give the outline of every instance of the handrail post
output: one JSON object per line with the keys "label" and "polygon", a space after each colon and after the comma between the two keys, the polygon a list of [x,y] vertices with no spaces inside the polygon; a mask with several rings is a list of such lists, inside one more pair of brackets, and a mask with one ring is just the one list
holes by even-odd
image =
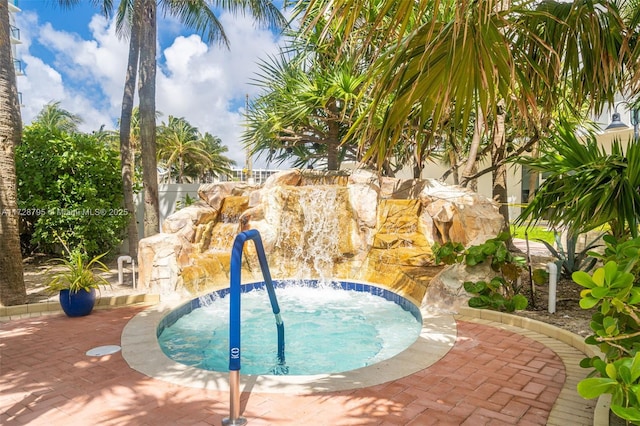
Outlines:
{"label": "handrail post", "polygon": [[284,325],[280,315],[280,311],[259,232],[255,230],[248,230],[236,235],[232,249],[230,267],[230,327],[229,350],[229,366],[230,374],[229,378],[230,390],[230,416],[222,421],[223,426],[245,425],[247,422],[246,418],[240,416],[240,381],[239,374],[241,367],[241,338],[240,334],[241,326],[240,304],[241,296],[241,276],[242,254],[244,243],[248,240],[253,240],[269,296],[273,312],[275,316],[278,335],[278,361],[281,368],[285,369],[284,364]]}
{"label": "handrail post", "polygon": [[234,370],[230,372],[229,380],[230,378],[230,415],[228,418],[224,418],[221,425],[226,426],[244,425],[247,423],[247,419],[240,416],[240,402],[239,379],[239,370]]}

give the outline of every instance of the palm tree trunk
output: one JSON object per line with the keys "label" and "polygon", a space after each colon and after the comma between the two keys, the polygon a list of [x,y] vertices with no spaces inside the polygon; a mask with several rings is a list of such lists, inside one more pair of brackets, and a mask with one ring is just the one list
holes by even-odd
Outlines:
{"label": "palm tree trunk", "polygon": [[129,255],[135,258],[137,256],[138,232],[133,191],[133,175],[135,167],[134,154],[131,143],[131,124],[139,56],[140,46],[139,34],[140,30],[141,0],[135,0],[134,7],[127,69],[123,97],[120,124],[120,145],[121,171],[123,183],[124,207],[130,213],[127,231],[129,250]]}
{"label": "palm tree trunk", "polygon": [[[528,189],[529,191],[527,200],[521,200],[530,204],[535,196],[539,181],[539,172],[530,168],[529,170]],[[539,142],[536,142],[532,148],[532,158],[536,159],[539,158]]]}
{"label": "palm tree trunk", "polygon": [[[474,170],[477,169],[477,157],[482,138],[482,134],[484,126],[484,116],[482,110],[478,109],[474,127],[474,131],[467,161],[462,172],[462,185],[466,187],[469,184],[470,178],[474,174]],[[477,182],[473,185],[477,188]]]}
{"label": "palm tree trunk", "polygon": [[327,170],[339,170],[340,164],[338,153],[340,143],[339,138],[339,126],[337,122],[333,121],[329,121],[328,139],[326,144],[327,146]]}
{"label": "palm tree trunk", "polygon": [[328,127],[326,144],[327,148],[327,170],[339,170],[340,164],[339,156],[340,136],[340,123],[339,125],[340,110],[337,105],[337,102],[335,98],[331,98],[327,105],[327,109],[329,110],[329,118],[327,122]]}
{"label": "palm tree trunk", "polygon": [[0,306],[24,304],[26,300],[26,294],[20,246],[19,225],[19,217],[17,207],[17,182],[14,153],[15,147],[21,138],[21,120],[16,82],[16,78],[11,49],[8,4],[8,0],[0,0],[0,272]]}
{"label": "palm tree trunk", "polygon": [[157,166],[156,149],[155,96],[156,64],[156,0],[141,0],[143,7],[142,11],[140,45],[140,78],[139,87],[140,109],[140,131],[144,194],[144,236],[146,237],[157,234],[159,230],[159,212]]}
{"label": "palm tree trunk", "polygon": [[505,120],[504,103],[500,102],[498,110],[495,119],[493,132],[492,155],[492,164],[498,165],[492,172],[492,180],[493,184],[492,191],[493,200],[499,204],[499,212],[503,217],[505,222],[503,231],[509,231],[509,226],[510,222],[508,204],[507,181],[507,167],[504,161],[506,154]]}
{"label": "palm tree trunk", "polygon": [[178,178],[176,183],[181,184],[185,182],[183,182],[184,172],[184,159],[181,155],[178,162]]}
{"label": "palm tree trunk", "polygon": [[459,185],[460,184],[458,171],[458,157],[456,152],[454,149],[450,149],[448,153],[449,157],[449,162],[450,168],[452,171],[453,184],[455,185]]}
{"label": "palm tree trunk", "polygon": [[[493,186],[492,191],[493,199],[499,203],[499,213],[504,217],[503,232],[510,233],[510,222],[508,201],[507,178],[507,167],[504,161],[507,153],[505,123],[506,119],[505,103],[504,99],[500,99],[497,105],[494,125],[494,129],[492,149],[492,164],[497,166],[492,173],[492,180]],[[498,11],[507,10],[510,5],[510,0],[501,0],[495,6]],[[511,235],[506,243],[509,248],[514,244]]]}

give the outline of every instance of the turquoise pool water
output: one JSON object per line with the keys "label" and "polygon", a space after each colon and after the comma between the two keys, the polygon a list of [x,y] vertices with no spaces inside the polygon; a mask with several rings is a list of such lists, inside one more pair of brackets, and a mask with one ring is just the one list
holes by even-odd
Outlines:
{"label": "turquoise pool water", "polygon": [[[419,310],[414,304],[391,292],[371,285],[341,282],[330,286],[321,286],[314,282],[308,282],[303,286],[279,282],[276,291],[285,330],[285,349],[286,369],[277,364],[277,337],[275,321],[267,293],[259,283],[244,286],[241,301],[242,365],[241,374],[280,374],[287,369],[289,375],[305,375],[338,373],[370,365],[394,356],[412,344],[420,334],[422,322]],[[194,301],[173,312],[162,321],[158,329],[158,339],[163,352],[175,361],[202,369],[224,372],[228,371],[229,331],[229,304],[228,289]]]}

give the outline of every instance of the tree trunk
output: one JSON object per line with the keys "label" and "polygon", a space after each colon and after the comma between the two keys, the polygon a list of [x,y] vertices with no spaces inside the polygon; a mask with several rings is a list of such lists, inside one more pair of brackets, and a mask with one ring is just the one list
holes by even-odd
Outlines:
{"label": "tree trunk", "polygon": [[413,171],[413,179],[420,179],[422,176],[422,172],[424,168],[425,160],[425,153],[426,145],[423,140],[419,139],[418,140],[419,136],[415,135],[415,143]]}
{"label": "tree trunk", "polygon": [[[467,184],[466,187],[472,191],[474,192],[478,192],[478,180],[477,178],[475,179],[470,179]],[[474,175],[478,172],[477,162],[474,162],[474,164],[470,172],[473,176]]]}
{"label": "tree trunk", "polygon": [[[537,170],[529,169],[528,182],[528,189],[529,191],[527,200],[521,200],[528,203],[532,202],[535,196],[539,181],[539,173]],[[539,159],[539,142],[536,142],[532,148],[532,158]]]}
{"label": "tree trunk", "polygon": [[127,69],[123,97],[120,124],[120,147],[121,169],[123,184],[124,205],[126,210],[130,213],[127,231],[129,256],[137,258],[138,232],[133,189],[133,176],[135,168],[135,154],[131,142],[131,125],[139,57],[140,43],[139,37],[141,13],[141,0],[135,0],[130,41]]}
{"label": "tree trunk", "polygon": [[327,123],[328,127],[326,144],[327,148],[327,170],[339,170],[340,164],[339,156],[340,136],[340,126],[337,117],[339,117],[340,111],[337,106],[334,98],[328,104],[328,108],[330,112],[330,117]]}
{"label": "tree trunk", "polygon": [[328,121],[328,131],[326,144],[327,150],[327,170],[339,170],[340,164],[338,152],[340,143],[339,136],[339,124],[333,120]]}
{"label": "tree trunk", "polygon": [[[469,183],[470,177],[474,175],[474,171],[477,171],[477,156],[482,139],[482,135],[484,126],[484,116],[482,110],[478,109],[477,115],[474,127],[474,131],[467,161],[462,172],[462,185],[466,187]],[[473,187],[477,188],[477,180],[474,179]]]}
{"label": "tree trunk", "polygon": [[147,237],[159,233],[159,212],[157,166],[156,150],[155,95],[156,63],[156,0],[142,0],[143,7],[142,11],[140,45],[140,80],[139,84],[140,112],[140,131],[144,194],[144,236]]}
{"label": "tree trunk", "polygon": [[413,168],[413,172],[412,174],[414,179],[420,179],[421,177],[422,169],[420,166],[420,165],[417,160],[414,163]]}
{"label": "tree trunk", "polygon": [[493,129],[492,152],[492,165],[501,164],[492,171],[492,192],[493,200],[499,204],[499,212],[503,217],[505,222],[503,231],[509,232],[510,228],[510,222],[508,204],[507,181],[507,168],[506,164],[502,163],[506,155],[505,120],[505,115],[503,103],[498,106],[498,112],[495,118]]}
{"label": "tree trunk", "polygon": [[453,148],[450,148],[448,154],[449,158],[449,162],[450,168],[452,171],[453,184],[455,185],[459,185],[460,184],[459,180],[458,171],[457,154]]}
{"label": "tree trunk", "polygon": [[21,138],[22,127],[14,64],[11,50],[8,0],[0,0],[0,273],[0,306],[6,306],[24,304],[26,300],[26,294],[20,246],[19,223],[19,218],[17,202],[17,181],[15,165],[15,147]]}

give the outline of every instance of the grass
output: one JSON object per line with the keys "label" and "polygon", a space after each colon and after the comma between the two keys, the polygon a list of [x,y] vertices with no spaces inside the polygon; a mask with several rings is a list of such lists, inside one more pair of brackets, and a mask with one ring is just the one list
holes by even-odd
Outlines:
{"label": "grass", "polygon": [[514,238],[524,239],[528,236],[529,241],[533,241],[542,240],[547,242],[553,245],[555,242],[554,235],[553,231],[541,226],[532,226],[528,227],[524,226],[519,226],[511,225],[511,233]]}

